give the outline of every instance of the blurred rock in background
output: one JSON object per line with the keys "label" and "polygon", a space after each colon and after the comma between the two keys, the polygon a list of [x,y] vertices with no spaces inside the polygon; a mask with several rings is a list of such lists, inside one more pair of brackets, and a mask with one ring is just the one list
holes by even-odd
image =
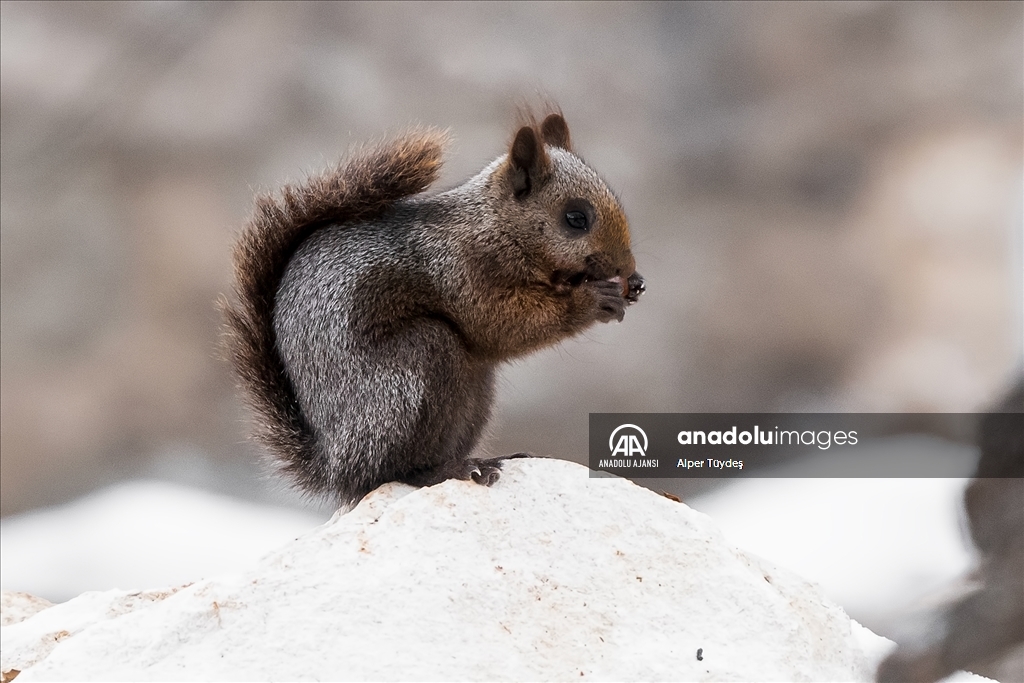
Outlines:
{"label": "blurred rock in background", "polygon": [[228,365],[218,357],[219,318],[214,301],[229,288],[231,237],[247,217],[253,194],[333,162],[351,145],[416,122],[451,127],[455,137],[442,184],[459,183],[505,149],[517,102],[557,101],[570,122],[577,147],[619,193],[632,221],[636,258],[650,290],[621,326],[603,326],[507,369],[488,449],[495,453],[525,450],[583,460],[588,412],[802,410],[973,411],[999,394],[1022,359],[1022,14],[1021,3],[626,3],[574,4],[2,3],[0,25],[0,226],[2,230],[2,464],[0,498],[4,515],[68,499],[112,480],[153,475],[258,499],[285,498],[282,484],[264,481]]}

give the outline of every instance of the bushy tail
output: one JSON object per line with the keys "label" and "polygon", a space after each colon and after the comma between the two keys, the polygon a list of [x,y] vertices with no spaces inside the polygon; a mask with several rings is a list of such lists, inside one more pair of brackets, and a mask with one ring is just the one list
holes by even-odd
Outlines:
{"label": "bushy tail", "polygon": [[255,418],[255,435],[277,458],[282,469],[306,491],[313,490],[317,482],[324,482],[320,452],[301,410],[275,344],[273,317],[276,295],[288,261],[302,241],[323,225],[374,219],[401,198],[422,192],[438,177],[447,135],[434,129],[413,130],[399,138],[362,149],[336,167],[308,179],[304,184],[284,187],[278,195],[268,194],[257,197],[254,214],[240,235],[234,249],[235,292],[234,301],[221,300],[226,320],[226,341],[229,352]]}

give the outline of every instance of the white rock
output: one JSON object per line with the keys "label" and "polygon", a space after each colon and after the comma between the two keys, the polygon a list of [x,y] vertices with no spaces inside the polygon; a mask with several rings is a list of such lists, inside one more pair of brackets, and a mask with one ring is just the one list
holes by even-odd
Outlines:
{"label": "white rock", "polygon": [[51,606],[51,602],[42,598],[23,592],[9,591],[4,590],[0,595],[0,626],[5,626],[19,622]]}
{"label": "white rock", "polygon": [[892,645],[853,622],[812,583],[730,547],[707,516],[620,479],[592,479],[580,465],[554,460],[509,461],[502,479],[491,489],[453,480],[425,490],[390,483],[367,497],[360,505],[266,557],[254,569],[236,577],[206,580],[167,594],[89,593],[2,629],[2,669],[21,668],[20,680],[290,679],[431,680],[870,680],[876,663]]}
{"label": "white rock", "polygon": [[47,608],[31,616],[31,627],[18,628],[25,620],[2,629],[2,669],[5,682],[10,680],[9,671],[23,671],[45,658],[61,643],[87,628],[107,619],[113,619],[168,597],[180,589],[170,589],[162,591],[123,591],[87,592],[71,601]]}

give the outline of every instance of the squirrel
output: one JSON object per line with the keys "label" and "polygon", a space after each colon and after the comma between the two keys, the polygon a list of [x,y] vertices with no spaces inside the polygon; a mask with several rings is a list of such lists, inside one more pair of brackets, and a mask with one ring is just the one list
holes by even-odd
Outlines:
{"label": "squirrel", "polygon": [[424,486],[455,478],[491,485],[498,479],[503,460],[528,453],[487,459],[471,457],[491,412],[496,366],[567,338],[597,322],[622,321],[625,309],[646,290],[631,253],[629,224],[620,203],[604,182],[572,149],[567,122],[557,112],[538,122],[530,116],[517,130],[507,152],[463,184],[435,195],[422,194],[438,177],[448,133],[430,128],[413,129],[392,140],[367,146],[334,168],[280,192],[256,197],[254,213],[234,248],[235,298],[223,303],[229,354],[257,419],[256,435],[301,491],[349,505],[389,480]]}

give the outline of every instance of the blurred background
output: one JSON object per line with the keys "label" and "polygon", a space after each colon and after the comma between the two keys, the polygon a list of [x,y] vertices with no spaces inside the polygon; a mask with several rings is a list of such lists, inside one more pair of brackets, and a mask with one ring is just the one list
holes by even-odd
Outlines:
{"label": "blurred background", "polygon": [[518,102],[557,102],[570,122],[576,147],[619,194],[631,221],[638,266],[649,291],[620,326],[604,326],[506,368],[486,450],[496,454],[524,450],[585,461],[588,412],[759,411],[975,411],[998,397],[1022,364],[1024,43],[1022,3],[179,3],[2,3],[0,27],[0,223],[2,242],[2,375],[0,379],[0,511],[6,517],[74,499],[111,483],[144,477],[255,501],[311,507],[263,471],[228,364],[217,354],[220,323],[214,300],[230,288],[232,239],[246,220],[254,195],[332,163],[352,145],[417,122],[451,128],[455,138],[440,186],[457,185],[505,150]]}

